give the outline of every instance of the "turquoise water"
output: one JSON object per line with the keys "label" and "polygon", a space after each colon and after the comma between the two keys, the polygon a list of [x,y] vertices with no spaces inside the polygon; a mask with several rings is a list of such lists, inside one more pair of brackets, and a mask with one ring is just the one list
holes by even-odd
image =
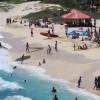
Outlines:
{"label": "turquoise water", "polygon": [[[51,90],[53,86],[56,87],[57,91],[58,100],[75,100],[75,97],[78,97],[78,100],[95,100],[97,99],[93,99],[86,95],[82,95],[79,93],[75,93],[68,90],[63,83],[47,79],[46,80],[44,76],[44,78],[39,76],[36,76],[36,72],[34,75],[34,71],[32,74],[30,74],[26,71],[21,69],[16,69],[13,73],[11,77],[11,73],[5,72],[5,70],[1,70],[0,73],[0,78],[1,78],[0,81],[0,100],[53,100],[54,94],[51,93]],[[5,56],[5,52],[3,52],[2,55],[0,55],[0,69],[4,69],[2,68],[1,67],[5,67],[5,65],[7,69],[7,64],[9,65],[8,61],[10,61],[6,59],[10,59],[9,58],[7,54]],[[16,87],[15,84],[20,85],[18,86],[23,87],[21,88],[18,87],[13,89],[11,88]],[[12,84],[10,83],[15,82],[17,83]],[[23,81],[26,80],[26,83]],[[2,82],[2,78],[3,80],[3,84]],[[3,64],[4,62],[6,64]],[[0,52],[2,52],[1,50]],[[4,60],[5,58],[6,60]],[[78,91],[77,89],[76,91]],[[3,60],[3,63],[2,62]],[[66,84],[67,86],[67,83]]]}
{"label": "turquoise water", "polygon": [[[80,100],[93,100],[91,99],[86,99],[87,97],[74,94],[75,93],[72,93],[59,84],[58,84],[54,82],[52,82],[48,80],[44,80],[39,78],[40,77],[32,76],[28,75],[28,73],[24,71],[19,71],[17,70],[12,76],[8,73],[2,72],[1,70],[0,75],[4,80],[12,82],[15,81],[20,84],[20,85],[24,87],[24,89],[15,90],[11,90],[7,89],[7,90],[0,91],[0,100],[8,96],[21,95],[25,97],[28,97],[32,99],[33,100],[52,100],[53,96],[53,94],[51,92],[52,86],[55,86],[58,91],[57,95],[58,95],[59,100],[75,100],[75,97],[78,97],[79,99]],[[24,80],[28,80],[27,81],[25,84]]]}

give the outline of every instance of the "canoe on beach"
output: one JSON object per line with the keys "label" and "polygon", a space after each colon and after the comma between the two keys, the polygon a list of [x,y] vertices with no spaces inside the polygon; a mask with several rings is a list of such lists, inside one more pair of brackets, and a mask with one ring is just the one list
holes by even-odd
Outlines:
{"label": "canoe on beach", "polygon": [[[44,36],[47,36],[48,38],[48,33],[46,32],[41,32],[40,34]],[[58,35],[54,34],[50,34],[50,37],[55,37],[53,38],[60,37]]]}
{"label": "canoe on beach", "polygon": [[22,57],[16,59],[15,61],[20,61],[30,59],[32,57],[29,55],[25,56],[24,56],[23,60]]}

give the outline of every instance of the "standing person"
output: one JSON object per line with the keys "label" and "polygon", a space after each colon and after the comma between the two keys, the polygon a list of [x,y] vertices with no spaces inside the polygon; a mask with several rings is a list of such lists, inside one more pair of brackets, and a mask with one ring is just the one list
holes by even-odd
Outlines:
{"label": "standing person", "polygon": [[26,52],[30,52],[29,49],[29,43],[27,41],[26,46]]}
{"label": "standing person", "polygon": [[57,53],[58,47],[58,43],[59,42],[55,41],[55,49]]}
{"label": "standing person", "polygon": [[31,19],[29,22],[29,29],[31,27],[32,23]]}
{"label": "standing person", "polygon": [[65,28],[65,33],[67,37],[68,35],[68,25],[66,23]]}
{"label": "standing person", "polygon": [[48,31],[48,38],[50,38],[50,28]]}
{"label": "standing person", "polygon": [[74,43],[74,52],[76,49],[76,45]]}
{"label": "standing person", "polygon": [[31,28],[31,37],[33,37],[33,28]]}
{"label": "standing person", "polygon": [[82,81],[82,78],[81,75],[78,81],[78,87],[79,89]]}
{"label": "standing person", "polygon": [[76,100],[78,100],[77,96],[75,99]]}
{"label": "standing person", "polygon": [[51,47],[52,46],[48,45],[48,54],[51,54]]}
{"label": "standing person", "polygon": [[54,24],[52,24],[52,34],[54,34]]}

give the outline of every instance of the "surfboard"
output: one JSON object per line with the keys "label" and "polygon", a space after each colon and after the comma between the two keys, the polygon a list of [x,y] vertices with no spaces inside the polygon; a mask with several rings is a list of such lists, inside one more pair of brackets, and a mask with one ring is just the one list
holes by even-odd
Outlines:
{"label": "surfboard", "polygon": [[[26,56],[24,56],[23,60],[26,60],[32,57],[28,55]],[[22,57],[18,58],[14,61],[22,61]]]}
{"label": "surfboard", "polygon": [[[40,34],[44,36],[47,36],[48,38],[48,33],[46,32],[41,32]],[[54,34],[50,34],[50,37],[55,37],[53,38],[60,37],[58,35]]]}

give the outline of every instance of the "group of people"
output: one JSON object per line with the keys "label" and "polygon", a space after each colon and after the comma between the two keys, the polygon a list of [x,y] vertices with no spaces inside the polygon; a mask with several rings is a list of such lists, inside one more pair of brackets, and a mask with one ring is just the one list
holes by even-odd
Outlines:
{"label": "group of people", "polygon": [[[48,55],[51,54],[52,49],[50,45],[48,45],[47,53]],[[59,42],[55,41],[55,48],[54,46],[56,53],[58,50],[58,43]]]}
{"label": "group of people", "polygon": [[74,45],[73,48],[74,46],[74,51],[79,50],[84,50],[88,49],[88,47],[86,43],[84,43],[83,46],[79,45],[77,47],[75,43]]}
{"label": "group of people", "polygon": [[95,90],[100,89],[100,76],[96,77],[95,76],[94,85],[94,89],[97,89]]}

